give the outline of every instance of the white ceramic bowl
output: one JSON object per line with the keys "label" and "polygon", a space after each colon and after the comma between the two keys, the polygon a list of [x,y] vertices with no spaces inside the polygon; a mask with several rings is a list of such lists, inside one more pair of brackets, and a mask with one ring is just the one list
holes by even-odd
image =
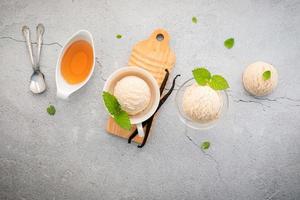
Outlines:
{"label": "white ceramic bowl", "polygon": [[147,71],[139,67],[129,66],[131,67],[124,67],[117,70],[110,75],[105,83],[103,90],[103,91],[110,92],[112,95],[116,83],[124,77],[131,75],[135,75],[143,79],[148,85],[150,89],[151,93],[151,99],[150,104],[145,110],[140,113],[136,114],[138,115],[129,116],[130,118],[131,124],[136,124],[139,132],[139,134],[142,138],[144,135],[142,125],[142,123],[152,116],[156,110],[159,104],[160,98],[160,92],[158,84],[152,74],[151,74]]}
{"label": "white ceramic bowl", "polygon": [[[95,54],[93,38],[90,32],[86,30],[80,30],[70,37],[62,49],[60,53],[59,59],[58,59],[56,67],[56,79],[57,93],[57,97],[64,99],[68,99],[69,95],[76,91],[85,85],[93,74],[95,63]],[[72,43],[79,40],[84,40],[88,42],[91,46],[93,51],[93,61],[92,68],[89,75],[88,76],[85,80],[77,84],[70,84],[67,82],[65,80],[62,76],[61,71],[61,62],[65,52]]]}
{"label": "white ceramic bowl", "polygon": [[216,119],[212,121],[204,123],[199,122],[192,119],[188,116],[187,116],[183,110],[182,103],[183,99],[183,95],[187,87],[188,87],[195,83],[195,81],[193,77],[182,84],[178,90],[175,97],[176,105],[180,119],[184,124],[194,129],[207,129],[211,128],[222,118],[228,109],[229,105],[229,102],[227,92],[224,90],[219,92],[223,100],[223,102],[222,106],[220,110],[219,118]]}

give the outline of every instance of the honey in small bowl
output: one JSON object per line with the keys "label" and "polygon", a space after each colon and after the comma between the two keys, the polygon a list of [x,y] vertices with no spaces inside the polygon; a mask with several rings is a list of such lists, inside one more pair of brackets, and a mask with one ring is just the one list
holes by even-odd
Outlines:
{"label": "honey in small bowl", "polygon": [[90,43],[84,40],[80,40],[73,42],[67,49],[64,54],[61,63],[61,73],[64,79],[70,84],[77,84],[87,79],[92,69],[93,65],[94,56],[92,47]]}

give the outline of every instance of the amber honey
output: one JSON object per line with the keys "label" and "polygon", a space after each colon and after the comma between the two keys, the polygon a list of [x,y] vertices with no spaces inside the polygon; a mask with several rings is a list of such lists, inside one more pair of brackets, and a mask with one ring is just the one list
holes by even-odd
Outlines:
{"label": "amber honey", "polygon": [[81,82],[87,79],[92,69],[93,62],[94,58],[93,51],[91,44],[86,41],[82,40],[78,40],[71,44],[65,52],[61,62],[61,73],[63,77],[68,83],[72,84],[76,84]]}

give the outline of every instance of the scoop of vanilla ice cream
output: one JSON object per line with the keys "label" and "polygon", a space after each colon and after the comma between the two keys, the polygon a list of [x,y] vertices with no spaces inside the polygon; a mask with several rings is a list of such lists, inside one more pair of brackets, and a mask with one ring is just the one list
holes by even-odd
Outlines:
{"label": "scoop of vanilla ice cream", "polygon": [[136,76],[127,76],[118,81],[114,89],[114,95],[117,99],[120,104],[122,109],[128,113],[130,115],[135,115],[146,109],[150,102],[151,94],[150,89],[146,82],[142,79]]}
{"label": "scoop of vanilla ice cream", "polygon": [[[258,96],[263,96],[268,94],[272,92],[275,87],[277,86],[278,80],[278,74],[276,69],[270,64],[263,62],[259,61],[249,65],[245,70],[243,74],[243,83],[246,90],[253,95]],[[268,70],[271,71],[271,75],[270,79],[266,80],[263,79],[263,73]]]}
{"label": "scoop of vanilla ice cream", "polygon": [[208,86],[201,86],[196,83],[194,83],[194,84],[186,88],[186,89],[183,96],[183,110],[187,116],[196,121],[202,122],[206,122],[211,121],[218,118],[222,107],[223,102],[222,99],[221,95],[219,93]]}

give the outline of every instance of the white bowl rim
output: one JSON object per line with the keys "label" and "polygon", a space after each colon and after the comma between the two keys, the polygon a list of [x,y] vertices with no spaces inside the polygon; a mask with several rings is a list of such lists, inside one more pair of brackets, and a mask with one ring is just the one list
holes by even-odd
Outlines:
{"label": "white bowl rim", "polygon": [[[95,66],[95,61],[96,57],[95,56],[95,51],[93,37],[91,33],[88,30],[82,29],[73,34],[71,37],[69,37],[65,43],[60,51],[56,66],[56,76],[55,74],[56,81],[57,95],[61,98],[66,99],[74,92],[78,90],[86,84],[90,79],[93,74]],[[79,83],[75,84],[71,84],[67,83],[62,76],[60,71],[61,67],[61,61],[66,49],[70,46],[72,40],[75,39],[76,42],[76,36],[80,36],[80,34],[82,34],[86,35],[86,41],[88,41],[92,47],[93,53],[93,59],[92,68],[87,78],[83,81]],[[61,83],[59,83],[59,78],[60,80],[64,85],[61,85]],[[89,39],[90,41],[87,40]],[[68,87],[70,88],[65,88]]]}
{"label": "white bowl rim", "polygon": [[133,118],[129,116],[132,124],[138,124],[143,122],[150,118],[155,112],[159,104],[160,98],[160,92],[158,84],[156,80],[152,74],[146,70],[140,67],[136,66],[126,66],[121,68],[120,68],[113,72],[107,79],[105,83],[103,88],[103,92],[106,91],[104,92],[108,91],[109,85],[112,79],[122,72],[131,71],[140,72],[146,74],[146,76],[153,84],[155,92],[155,94],[158,98],[155,99],[152,107],[146,114],[141,117],[137,119],[131,119]]}

